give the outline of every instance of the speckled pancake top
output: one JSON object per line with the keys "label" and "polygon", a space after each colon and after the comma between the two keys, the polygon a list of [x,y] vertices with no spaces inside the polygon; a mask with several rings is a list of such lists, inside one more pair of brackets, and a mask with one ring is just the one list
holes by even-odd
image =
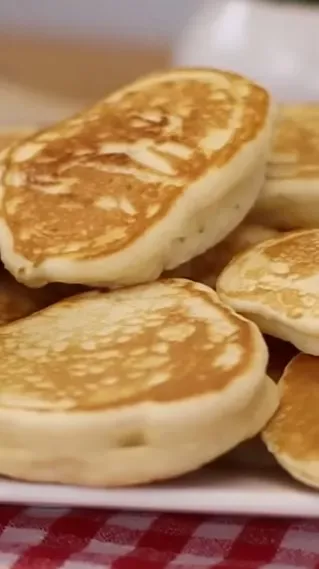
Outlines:
{"label": "speckled pancake top", "polygon": [[[319,316],[319,229],[313,229],[287,233],[257,245],[252,249],[242,254],[229,264],[221,276],[218,286],[228,297],[249,302],[258,302],[292,319],[308,318],[312,319]],[[236,274],[236,280],[234,280],[234,270]]]}
{"label": "speckled pancake top", "polygon": [[286,453],[289,457],[299,460],[319,460],[319,429],[318,416],[319,394],[318,388],[319,366],[319,357],[300,354],[293,359],[286,369],[280,382],[281,396],[280,407],[268,425],[264,433],[265,439],[270,442],[274,453],[279,454]]}
{"label": "speckled pancake top", "polygon": [[109,293],[94,291],[66,300],[28,318],[0,328],[0,406],[42,409],[86,410],[113,407],[145,401],[167,402],[222,391],[235,381],[245,380],[256,366],[256,359],[260,362],[261,347],[254,326],[222,305],[214,292],[200,284],[178,279],[160,282]]}
{"label": "speckled pancake top", "polygon": [[280,117],[276,125],[273,142],[272,152],[268,167],[267,174],[267,179],[315,179],[319,177],[319,105],[311,104],[312,105],[288,106],[283,106]]}
{"label": "speckled pancake top", "polygon": [[91,109],[57,126],[41,132],[15,148],[7,159],[7,171],[3,179],[4,195],[2,205],[3,217],[14,239],[15,251],[34,263],[39,263],[45,258],[62,255],[78,259],[85,259],[108,255],[122,249],[136,239],[165,215],[191,182],[205,175],[210,168],[221,169],[248,142],[254,139],[264,129],[269,113],[269,97],[265,90],[234,74],[201,70],[177,70],[143,79],[110,96]]}

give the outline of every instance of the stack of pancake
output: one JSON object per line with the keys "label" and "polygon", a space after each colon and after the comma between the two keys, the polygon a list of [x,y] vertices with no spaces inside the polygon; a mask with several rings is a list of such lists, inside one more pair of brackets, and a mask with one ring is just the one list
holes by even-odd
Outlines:
{"label": "stack of pancake", "polygon": [[152,74],[126,86],[75,117],[41,131],[3,133],[0,157],[0,251],[3,264],[0,285],[0,474],[24,480],[103,486],[138,484],[174,477],[201,467],[261,434],[271,454],[296,478],[319,487],[316,436],[319,430],[314,413],[316,397],[315,372],[319,365],[319,230],[318,197],[319,113],[316,107],[276,107],[265,89],[240,75],[212,69],[185,69]]}

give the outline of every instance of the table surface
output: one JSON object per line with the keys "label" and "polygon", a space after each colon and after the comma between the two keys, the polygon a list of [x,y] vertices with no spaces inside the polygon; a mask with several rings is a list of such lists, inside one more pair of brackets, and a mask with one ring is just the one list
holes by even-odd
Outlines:
{"label": "table surface", "polygon": [[319,569],[319,521],[272,519],[255,519],[214,516],[165,514],[79,509],[2,506],[0,510],[0,569],[208,569],[212,568],[229,569]]}

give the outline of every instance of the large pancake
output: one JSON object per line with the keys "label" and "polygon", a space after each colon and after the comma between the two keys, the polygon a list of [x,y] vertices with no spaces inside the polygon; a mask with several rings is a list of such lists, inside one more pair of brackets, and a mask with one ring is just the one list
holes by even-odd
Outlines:
{"label": "large pancake", "polygon": [[287,233],[259,244],[235,258],[224,270],[217,281],[217,290],[222,300],[234,309],[255,321],[263,332],[292,343],[298,350],[315,355],[319,355],[319,229],[314,229]]}
{"label": "large pancake", "polygon": [[27,318],[0,328],[0,473],[21,479],[94,485],[114,485],[140,483],[175,476],[200,467],[261,430],[277,408],[278,402],[277,386],[265,375],[267,360],[267,348],[257,327],[222,304],[211,288],[189,281],[176,279],[110,292],[89,292],[64,301]]}
{"label": "large pancake", "polygon": [[319,104],[307,104],[309,105],[282,106],[274,133],[272,150],[266,172],[266,181],[251,215],[252,219],[258,222],[266,222],[278,229],[290,229],[319,227]]}
{"label": "large pancake", "polygon": [[2,178],[0,241],[2,257],[6,266],[20,281],[36,286],[53,281],[109,286],[128,285],[155,279],[166,269],[172,269],[219,242],[240,223],[255,201],[264,180],[264,172],[271,131],[273,112],[268,92],[241,76],[221,71],[185,69],[154,74],[139,80],[110,95],[91,109],[58,125],[35,135],[11,151],[6,159],[6,171]]}
{"label": "large pancake", "polygon": [[307,485],[319,488],[319,427],[318,416],[319,394],[318,388],[319,358],[312,356],[301,354],[294,358],[286,368],[279,384],[281,398],[279,408],[263,432],[263,438],[269,450],[277,460],[293,477]]}
{"label": "large pancake", "polygon": [[256,224],[252,224],[245,221],[230,234],[221,242],[201,255],[196,257],[173,270],[167,273],[167,276],[173,277],[186,278],[203,283],[215,289],[217,277],[231,260],[238,254],[256,244],[271,238],[279,234],[276,230]]}

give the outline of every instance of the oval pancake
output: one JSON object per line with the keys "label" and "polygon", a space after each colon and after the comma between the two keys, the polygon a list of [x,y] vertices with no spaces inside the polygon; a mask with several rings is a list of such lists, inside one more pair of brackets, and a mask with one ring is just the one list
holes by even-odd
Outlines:
{"label": "oval pancake", "polygon": [[280,405],[277,411],[261,434],[268,449],[274,456],[281,466],[297,480],[312,487],[319,488],[319,432],[318,411],[319,399],[318,392],[319,358],[299,353],[287,366],[279,383],[280,395]]}
{"label": "oval pancake", "polygon": [[144,77],[112,94],[92,108],[75,117],[35,135],[12,150],[6,160],[6,170],[2,178],[0,244],[4,264],[17,279],[32,286],[38,286],[52,281],[114,287],[155,280],[164,270],[171,269],[202,253],[221,240],[240,223],[255,201],[263,183],[265,166],[271,132],[273,109],[268,93],[261,87],[238,75],[216,70],[173,70]]}
{"label": "oval pancake", "polygon": [[231,260],[238,254],[256,244],[278,235],[278,231],[261,225],[249,223],[246,220],[221,242],[201,255],[191,260],[170,272],[166,275],[172,277],[187,278],[208,285],[215,289],[218,276]]}
{"label": "oval pancake", "polygon": [[319,355],[319,228],[289,232],[259,244],[238,256],[226,267],[218,279],[216,288],[221,299],[235,310],[253,320],[263,332],[291,343],[299,350],[308,354]]}
{"label": "oval pancake", "polygon": [[253,320],[263,332],[291,343],[300,351],[314,355],[319,355],[319,229],[310,229],[301,231],[289,232],[254,246],[231,261],[219,277],[217,283],[217,291],[221,299],[235,310]]}
{"label": "oval pancake", "polygon": [[314,355],[319,355],[319,229],[313,229],[287,233],[259,244],[235,258],[224,270],[217,281],[217,291],[221,299],[235,310],[252,319],[260,328],[263,332],[292,343],[298,350]]}
{"label": "oval pancake", "polygon": [[28,480],[93,485],[120,485],[135,484],[173,477],[200,467],[261,430],[278,407],[278,391],[276,386],[265,374],[268,354],[263,338],[255,325],[236,314],[220,302],[215,292],[203,285],[180,279],[173,279],[106,293],[94,291],[73,297],[22,320],[0,328],[0,474]]}
{"label": "oval pancake", "polygon": [[280,230],[292,230],[302,228],[319,228],[319,104],[285,105],[281,107],[273,138],[272,148],[266,172],[266,181],[251,214],[251,218],[257,222],[263,222],[267,219],[267,224]]}

